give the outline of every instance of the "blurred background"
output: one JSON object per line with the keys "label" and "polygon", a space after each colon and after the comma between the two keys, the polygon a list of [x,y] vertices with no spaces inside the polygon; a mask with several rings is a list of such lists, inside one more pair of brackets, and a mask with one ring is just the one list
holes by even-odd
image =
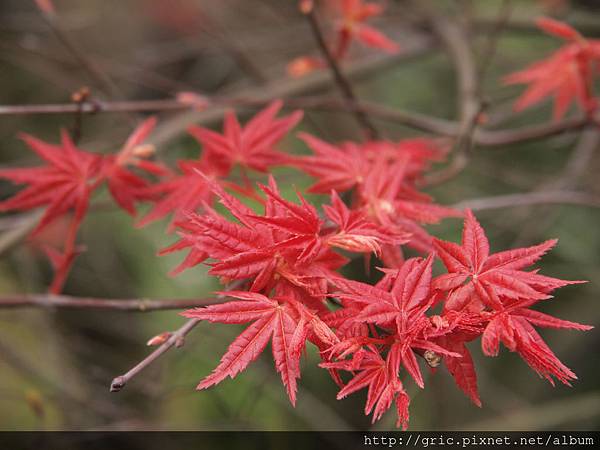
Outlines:
{"label": "blurred background", "polygon": [[[0,430],[101,429],[230,430],[370,430],[370,418],[363,416],[364,392],[336,402],[337,387],[317,364],[318,356],[310,349],[304,361],[298,404],[292,408],[279,381],[268,351],[244,373],[207,391],[195,392],[196,383],[213,369],[239,329],[235,326],[200,324],[188,338],[183,348],[170,351],[117,394],[108,392],[110,381],[149,353],[145,343],[153,335],[178,328],[184,320],[175,311],[140,313],[21,309],[0,311]],[[4,0],[0,1],[0,105],[70,103],[72,93],[86,85],[94,98],[105,100],[143,100],[173,98],[180,92],[191,91],[209,95],[269,98],[338,93],[325,72],[315,72],[297,80],[286,76],[286,66],[294,57],[317,54],[314,39],[294,0],[129,0],[54,0],[57,16],[51,24],[32,1]],[[571,320],[599,326],[600,211],[592,206],[551,204],[489,206],[488,197],[569,187],[600,197],[598,139],[591,131],[566,133],[526,144],[475,149],[465,170],[447,182],[429,190],[439,204],[452,205],[471,199],[482,199],[476,212],[492,243],[492,251],[535,244],[556,236],[560,244],[539,264],[546,275],[592,282],[561,289],[543,311]],[[410,381],[406,383],[412,398],[410,429],[448,430],[597,429],[600,422],[599,337],[596,331],[541,330],[542,335],[562,361],[580,376],[572,388],[553,386],[537,377],[517,356],[503,349],[497,358],[482,358],[478,340],[470,345],[475,357],[483,409],[473,406],[443,369],[427,375],[426,389],[419,391]],[[156,257],[157,251],[175,240],[165,233],[166,220],[138,230],[133,219],[117,208],[106,207],[107,192],[99,192],[94,199],[96,206],[84,222],[80,238],[88,250],[77,259],[64,291],[68,295],[114,298],[202,298],[219,287],[200,266],[172,279],[168,274],[182,256]],[[413,2],[387,1],[387,12],[371,22],[403,47],[400,55],[390,56],[356,46],[343,66],[361,99],[446,119],[456,119],[455,71],[447,53],[432,35]],[[600,36],[600,4],[593,0],[514,1],[485,78],[483,91],[489,104],[486,127],[502,129],[550,121],[550,103],[513,115],[511,106],[523,88],[502,86],[501,77],[553,52],[561,43],[534,28],[533,19],[543,13],[570,22],[588,36]],[[59,220],[37,240],[25,239],[31,215],[0,216],[0,294],[45,292],[52,275],[39,243],[56,240],[65,227]],[[71,114],[0,115],[0,167],[35,164],[37,159],[16,136],[24,131],[51,142],[58,142],[60,128],[72,129],[76,118]],[[161,112],[153,142],[167,164],[183,157],[195,158],[201,149],[184,131],[191,122],[221,129],[220,113],[205,112]],[[461,19],[470,25],[470,40],[478,59],[487,51],[486,38],[504,5],[500,0],[458,1],[431,1],[445,20]],[[99,152],[116,152],[144,113],[105,113],[83,116],[80,146]],[[307,131],[329,141],[361,138],[351,114],[310,109],[296,131]],[[288,194],[312,182],[292,169],[278,169],[275,173]],[[460,240],[461,220],[450,219],[429,228],[438,238]],[[389,121],[376,120],[379,128],[391,139],[424,135]],[[293,133],[281,144],[281,150],[300,154],[308,151]],[[373,429],[393,429],[396,414],[389,412]],[[16,192],[9,183],[1,182],[0,199]],[[71,47],[73,43],[94,66],[86,68]],[[242,117],[254,110],[240,107]]]}

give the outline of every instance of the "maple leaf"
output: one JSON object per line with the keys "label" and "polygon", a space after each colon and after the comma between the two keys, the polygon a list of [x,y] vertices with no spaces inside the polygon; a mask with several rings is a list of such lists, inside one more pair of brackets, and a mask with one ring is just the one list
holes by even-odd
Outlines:
{"label": "maple leaf", "polygon": [[555,328],[565,328],[586,331],[590,330],[594,327],[555,318],[527,308],[523,308],[513,305],[512,307],[502,309],[494,313],[482,336],[482,347],[485,354],[489,356],[496,356],[499,351],[499,343],[502,342],[510,351],[517,352],[522,358],[534,371],[554,385],[553,376],[564,384],[569,385],[571,380],[577,379],[576,375],[560,361],[543,340],[532,325]]}
{"label": "maple leaf", "polygon": [[[161,219],[173,213],[173,220],[169,226],[170,231],[175,228],[174,222],[182,218],[187,212],[196,211],[203,203],[210,204],[215,196],[206,180],[207,175],[216,179],[224,173],[203,154],[200,160],[179,160],[177,163],[180,173],[150,187],[145,191],[146,195],[159,198],[148,213],[137,223],[137,227],[142,227],[154,221]],[[200,172],[206,175],[202,176]]]}
{"label": "maple leaf", "polygon": [[[214,196],[206,177],[214,180],[224,177],[230,173],[233,165],[237,163],[245,167],[265,172],[269,166],[283,162],[284,158],[273,148],[285,135],[288,131],[300,121],[303,112],[297,111],[286,117],[276,119],[275,117],[284,103],[279,100],[274,102],[256,115],[242,129],[233,112],[226,113],[223,135],[208,129],[194,126],[189,128],[188,132],[202,144],[203,150],[200,160],[177,161],[181,174],[172,177],[144,191],[148,195],[161,196],[149,213],[139,221],[138,226],[142,226],[173,213],[175,221],[181,219],[184,213],[196,210],[205,203],[210,205]],[[244,193],[249,193],[248,189],[238,189]],[[174,229],[173,222],[168,229]]]}
{"label": "maple leaf", "polygon": [[[241,291],[230,291],[221,294],[240,300],[189,310],[181,314],[186,317],[226,324],[240,324],[252,322],[231,344],[212,374],[208,376],[198,385],[197,389],[204,389],[219,383],[228,377],[233,378],[241,372],[263,352],[269,342],[271,342],[276,369],[280,374],[292,405],[296,403],[297,380],[300,376],[300,357],[305,344],[305,338],[311,331],[329,329],[316,316],[290,299],[273,299],[257,293]],[[334,336],[330,330],[329,336]]]}
{"label": "maple leaf", "polygon": [[[270,178],[269,186],[260,186],[266,195],[264,215],[259,215],[222,189],[217,183],[207,180],[212,191],[240,223],[232,223],[206,205],[204,214],[188,214],[186,219],[176,223],[182,230],[181,241],[165,251],[171,251],[190,248],[191,252],[181,268],[187,268],[208,258],[214,259],[209,274],[221,277],[223,281],[238,279],[253,279],[251,290],[257,292],[279,289],[287,295],[295,295],[289,291],[296,289],[301,298],[311,303],[316,300],[307,297],[322,298],[317,303],[322,304],[327,285],[322,276],[338,268],[346,262],[344,258],[333,253],[328,246],[323,245],[320,234],[322,222],[314,208],[299,194],[301,205],[287,201],[280,196],[274,179]],[[316,303],[310,306],[318,308]]]}
{"label": "maple leaf", "polygon": [[466,210],[461,246],[434,238],[434,244],[438,255],[448,270],[448,274],[438,277],[434,282],[434,288],[450,292],[445,308],[459,310],[466,308],[477,311],[483,310],[485,306],[495,309],[502,308],[502,298],[517,300],[519,299],[540,300],[549,298],[548,293],[557,288],[571,284],[580,283],[579,281],[568,281],[540,275],[535,271],[528,272],[521,270],[534,263],[556,244],[557,240],[550,240],[536,246],[505,251],[491,255],[488,241],[485,233],[471,211]]}
{"label": "maple leaf", "polygon": [[46,206],[45,212],[32,233],[34,236],[57,218],[72,211],[73,215],[64,237],[64,248],[60,251],[50,247],[43,248],[54,269],[54,277],[49,289],[54,295],[60,292],[76,256],[83,250],[75,244],[78,229],[87,211],[91,194],[101,181],[99,175],[101,164],[101,157],[77,148],[64,130],[61,135],[61,145],[54,145],[46,143],[28,135],[21,136],[27,145],[45,161],[48,165],[38,167],[5,169],[0,171],[0,178],[5,178],[17,184],[29,185],[12,197],[0,203],[0,211],[21,210],[28,210]]}
{"label": "maple leaf", "polygon": [[448,144],[441,140],[422,138],[412,138],[400,140],[396,142],[386,141],[368,141],[363,144],[363,150],[368,160],[372,163],[383,154],[387,155],[387,159],[392,163],[400,159],[406,159],[406,166],[404,174],[405,180],[412,182],[419,180],[425,170],[429,169],[433,162],[439,162],[444,160],[449,148]]}
{"label": "maple leaf", "polygon": [[142,145],[156,124],[156,118],[150,117],[140,124],[129,137],[123,147],[118,154],[106,156],[103,161],[103,177],[106,178],[109,190],[116,202],[131,215],[135,215],[135,202],[147,200],[156,200],[157,193],[150,189],[150,182],[133,172],[130,168],[136,168],[148,174],[159,176],[164,176],[170,173],[168,169],[161,164],[147,160],[154,152],[154,147],[150,145]]}
{"label": "maple leaf", "polygon": [[302,111],[296,111],[288,116],[276,119],[277,114],[284,104],[280,99],[271,103],[256,115],[242,127],[233,112],[228,112],[225,116],[223,135],[206,128],[191,126],[188,131],[203,145],[204,150],[210,157],[221,161],[226,167],[236,164],[262,172],[266,172],[269,167],[283,162],[284,160],[281,154],[275,150],[275,146],[293,127],[299,123],[303,115]]}
{"label": "maple leaf", "polygon": [[[355,40],[368,47],[373,48],[392,54],[398,53],[400,49],[399,45],[378,30],[365,23],[371,18],[380,15],[384,12],[384,7],[380,4],[358,0],[333,0],[327,4],[333,16],[333,22],[336,32],[335,41],[330,45],[333,58],[337,60],[342,60],[347,56],[351,43]],[[301,77],[315,70],[327,67],[327,63],[322,57],[303,56],[295,58],[286,67],[287,74],[294,77]],[[300,10],[305,14],[310,14],[314,6],[306,7],[300,2]]]}
{"label": "maple leaf", "polygon": [[[519,353],[529,366],[553,384],[552,375],[565,384],[576,377],[572,371],[562,364],[541,338],[532,325],[583,330],[590,330],[589,326],[561,320],[529,309],[535,303],[551,297],[547,294],[557,288],[582,281],[567,281],[540,275],[536,271],[526,272],[521,269],[533,264],[556,244],[556,240],[550,240],[536,246],[505,251],[491,255],[488,242],[484,232],[470,210],[467,210],[461,246],[449,242],[434,240],[439,257],[450,272],[434,280],[434,288],[450,292],[444,308],[451,310],[468,310],[478,312],[488,321],[482,336],[482,348],[485,355],[494,356],[498,354],[500,341],[510,350]],[[468,394],[472,396],[471,388],[461,386]]]}
{"label": "maple leaf", "polygon": [[448,148],[439,141],[421,138],[405,139],[397,142],[383,141],[368,141],[363,144],[359,144],[352,142],[343,142],[337,145],[330,144],[318,138],[306,133],[297,134],[312,151],[314,155],[289,158],[289,164],[304,171],[319,180],[308,191],[318,193],[329,193],[332,189],[341,192],[349,190],[362,185],[368,175],[377,164],[384,166],[402,162],[403,168],[400,183],[400,191],[406,195],[410,195],[426,201],[430,201],[425,194],[419,195],[407,187],[422,176],[423,171],[429,168],[432,162],[443,160]]}
{"label": "maple leaf", "polygon": [[395,373],[403,366],[415,381],[419,387],[424,388],[423,378],[413,349],[429,350],[439,354],[460,357],[457,353],[449,351],[424,337],[424,332],[432,325],[425,313],[432,305],[435,297],[430,294],[432,258],[431,254],[426,260],[411,258],[404,263],[400,269],[388,271],[388,290],[382,289],[383,285],[375,287],[337,279],[332,282],[342,290],[335,294],[345,300],[361,303],[365,305],[354,318],[355,321],[377,324],[385,329],[389,329],[393,340],[391,344],[388,357],[392,359]]}
{"label": "maple leaf", "polygon": [[465,344],[465,340],[454,334],[447,336],[443,336],[437,341],[439,345],[451,351],[460,355],[460,357],[455,357],[444,355],[443,360],[448,371],[454,379],[457,385],[471,400],[478,407],[482,406],[477,386],[477,377],[472,357],[468,349]]}
{"label": "maple leaf", "polygon": [[537,25],[546,32],[567,41],[565,45],[544,60],[535,63],[523,70],[510,75],[505,78],[505,84],[521,83],[530,85],[515,104],[515,109],[519,111],[539,102],[544,98],[550,95],[554,95],[554,105],[553,116],[555,120],[560,119],[566,112],[573,102],[577,102],[586,113],[590,112],[597,106],[592,91],[594,67],[600,60],[600,40],[589,40],[582,37],[576,30],[565,24],[552,19],[542,18],[537,20]]}
{"label": "maple leaf", "polygon": [[[353,190],[352,210],[359,210],[370,220],[379,225],[389,233],[397,235],[411,235],[408,245],[422,252],[429,252],[432,248],[432,239],[420,224],[436,223],[443,218],[461,216],[460,211],[434,204],[429,196],[417,191],[414,185],[421,177],[422,172],[428,168],[431,162],[440,160],[445,154],[445,148],[438,142],[425,139],[414,139],[404,140],[394,143],[386,141],[369,141],[361,145],[350,142],[333,145],[302,132],[299,136],[311,149],[314,155],[290,158],[289,164],[317,178],[317,182],[308,189],[312,192],[329,193],[332,189],[340,192]],[[387,266],[394,267],[399,266],[404,259],[398,246],[385,243],[381,247],[381,257]]]}
{"label": "maple leaf", "polygon": [[367,347],[365,351],[361,352],[358,359],[321,363],[320,367],[332,370],[346,370],[354,373],[353,378],[337,393],[337,399],[340,400],[362,389],[367,388],[367,398],[364,411],[366,416],[373,412],[372,423],[376,422],[391,406],[395,399],[398,418],[396,426],[407,430],[409,415],[408,408],[410,400],[397,376],[393,374],[389,367],[389,362],[384,359],[373,345]]}
{"label": "maple leaf", "polygon": [[328,245],[356,252],[374,253],[380,256],[382,244],[393,245],[398,245],[409,241],[409,235],[405,233],[398,233],[369,221],[361,211],[351,210],[346,206],[335,191],[332,191],[331,198],[331,206],[327,205],[323,206],[326,216],[340,228],[338,230],[325,238]]}
{"label": "maple leaf", "polygon": [[[450,208],[434,204],[428,196],[418,193],[410,188],[410,184],[406,180],[406,170],[408,166],[409,157],[405,155],[394,162],[390,162],[387,155],[382,153],[373,162],[358,192],[360,199],[358,205],[376,222],[387,228],[411,234],[408,245],[422,252],[429,252],[432,248],[432,237],[422,228],[421,224],[438,223],[442,218],[461,216],[460,212]],[[398,266],[393,262],[398,259],[391,251],[385,251],[383,257],[384,262],[391,267]]]}
{"label": "maple leaf", "polygon": [[340,192],[346,191],[363,182],[368,169],[367,161],[361,148],[357,144],[349,143],[341,147],[335,146],[306,133],[299,133],[300,139],[304,141],[315,155],[293,158],[289,158],[288,163],[304,171],[319,181],[309,188],[309,192],[322,193],[328,194],[333,190]]}
{"label": "maple leaf", "polygon": [[16,210],[23,211],[46,206],[44,214],[33,232],[38,233],[56,218],[70,211],[74,211],[77,225],[81,222],[87,210],[90,195],[96,186],[101,160],[98,155],[77,149],[67,133],[63,131],[61,135],[61,145],[51,145],[28,135],[21,135],[24,142],[48,165],[37,167],[4,169],[0,170],[0,178],[5,178],[17,184],[27,184],[28,186],[9,199],[0,202],[0,211],[7,211]]}
{"label": "maple leaf", "polygon": [[384,10],[383,6],[379,4],[371,2],[366,2],[362,0],[339,0],[337,3],[340,17],[337,21],[337,28],[338,32],[336,48],[334,52],[336,58],[340,59],[345,56],[352,40],[356,39],[366,46],[379,49],[389,53],[397,53],[399,50],[399,45],[374,28],[364,23],[370,18],[381,15]]}

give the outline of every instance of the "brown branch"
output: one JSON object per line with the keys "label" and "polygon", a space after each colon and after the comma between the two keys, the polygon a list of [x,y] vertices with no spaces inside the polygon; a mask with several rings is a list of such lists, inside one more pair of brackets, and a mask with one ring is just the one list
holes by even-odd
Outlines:
{"label": "brown branch", "polygon": [[21,115],[44,114],[71,114],[79,112],[86,114],[124,112],[155,112],[177,110],[190,110],[191,106],[173,99],[162,99],[158,100],[118,101],[102,101],[96,100],[83,102],[79,104],[72,103],[66,104],[13,105],[0,105],[0,115]]}
{"label": "brown branch", "polygon": [[[289,98],[284,100],[286,108],[299,108],[352,113],[362,111],[381,120],[409,127],[424,132],[446,137],[457,137],[459,133],[459,123],[415,112],[402,110],[366,101],[348,101],[329,97],[303,96],[305,97]],[[171,99],[159,99],[157,100],[117,101],[89,101],[79,105],[71,103],[59,104],[15,105],[0,105],[0,115],[65,114],[72,114],[78,111],[89,114],[121,112],[151,112],[184,111],[192,110],[193,106]],[[587,125],[599,121],[583,116],[579,116],[554,122],[502,130],[491,130],[479,129],[474,132],[473,139],[474,144],[484,147],[503,147],[518,143],[547,138],[571,131],[578,131]],[[239,97],[241,98],[214,98],[211,103],[213,107],[225,105],[234,106],[260,107],[268,103],[268,99]]]}
{"label": "brown branch", "polygon": [[535,192],[503,195],[466,200],[457,203],[451,206],[457,209],[463,209],[468,208],[474,210],[482,210],[508,208],[523,206],[528,206],[548,204],[566,204],[579,205],[593,207],[600,207],[600,197],[583,192],[571,191],[539,191]]}
{"label": "brown branch", "polygon": [[[134,377],[149,365],[174,346],[178,348],[182,346],[187,335],[201,320],[195,319],[190,319],[183,324],[180,328],[170,334],[169,338],[146,357],[123,375],[118,376],[113,379],[110,386],[110,392],[118,392]],[[239,280],[232,283],[227,290],[234,290],[245,282],[245,280]],[[218,302],[225,298],[226,294],[220,294],[215,300]]]}
{"label": "brown branch", "polygon": [[456,140],[456,153],[449,166],[435,173],[430,174],[426,179],[427,184],[432,185],[444,182],[459,174],[467,165],[472,153],[473,147],[476,143],[475,134],[478,128],[478,119],[487,107],[483,92],[483,82],[486,73],[496,52],[497,42],[504,27],[509,18],[511,10],[510,0],[504,0],[500,8],[497,20],[492,31],[488,37],[486,48],[479,67],[476,65],[467,31],[457,22],[448,21],[445,17],[439,15],[429,7],[433,27],[448,50],[457,74],[460,117],[458,134]]}
{"label": "brown branch", "polygon": [[427,185],[434,185],[442,183],[452,178],[458,174],[466,167],[474,141],[473,137],[477,123],[477,119],[484,105],[479,97],[479,82],[477,69],[467,35],[458,22],[450,21],[444,16],[439,15],[429,3],[424,3],[434,31],[439,37],[449,54],[456,73],[459,121],[454,152],[455,154],[448,166],[427,176],[425,181]]}
{"label": "brown branch", "polygon": [[184,325],[170,335],[170,337],[161,345],[149,355],[123,375],[118,376],[113,379],[110,385],[110,392],[118,392],[134,377],[149,365],[174,346],[178,347],[182,346],[186,335],[201,321],[198,319],[189,319]]}
{"label": "brown branch", "polygon": [[576,131],[580,130],[590,123],[594,123],[598,121],[597,119],[580,116],[579,117],[569,118],[560,121],[511,129],[501,130],[480,130],[475,133],[474,140],[476,144],[485,147],[502,147],[524,142],[546,138],[558,135],[568,131]]}
{"label": "brown branch", "polygon": [[[329,67],[334,77],[335,82],[342,94],[349,103],[355,103],[357,98],[350,82],[342,72],[335,57],[330,50],[323,35],[316,12],[316,9],[313,5],[305,14],[310,24],[311,30],[319,48]],[[355,110],[355,116],[357,121],[365,131],[368,139],[375,139],[379,138],[379,133],[377,129],[363,110]]]}
{"label": "brown branch", "polygon": [[205,306],[222,302],[222,300],[217,298],[191,299],[111,299],[87,297],[77,297],[62,295],[38,294],[26,295],[12,294],[10,295],[0,296],[0,309],[27,308],[31,308],[35,307],[53,309],[57,308],[62,309],[87,309],[103,311],[110,310],[117,311],[140,312],[147,312],[165,310],[171,310]]}

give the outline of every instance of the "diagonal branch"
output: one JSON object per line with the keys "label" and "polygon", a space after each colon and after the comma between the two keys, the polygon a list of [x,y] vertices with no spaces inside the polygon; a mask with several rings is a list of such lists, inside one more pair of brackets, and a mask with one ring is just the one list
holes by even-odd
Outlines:
{"label": "diagonal branch", "polygon": [[[356,102],[357,98],[350,82],[342,72],[335,58],[329,48],[325,40],[316,14],[315,7],[311,6],[305,14],[309,22],[313,34],[318,46],[330,69],[337,85],[345,99],[350,103]],[[379,138],[379,132],[366,113],[362,110],[356,110],[355,115],[357,122],[362,126],[366,133],[368,139],[375,139]]]}
{"label": "diagonal branch", "polygon": [[178,347],[182,346],[186,335],[201,321],[198,319],[190,319],[181,327],[170,335],[170,337],[161,345],[149,355],[123,375],[118,376],[113,379],[110,385],[110,392],[118,392],[134,377],[149,365],[174,346]]}
{"label": "diagonal branch", "polygon": [[[118,392],[134,377],[142,371],[149,365],[174,346],[178,348],[182,346],[188,333],[191,332],[200,321],[199,319],[190,319],[184,323],[181,327],[172,333],[167,340],[141,361],[124,374],[116,377],[112,381],[110,387],[110,392]],[[230,284],[227,290],[233,290],[243,284],[246,280],[239,280]],[[221,302],[227,296],[221,293],[216,300]]]}

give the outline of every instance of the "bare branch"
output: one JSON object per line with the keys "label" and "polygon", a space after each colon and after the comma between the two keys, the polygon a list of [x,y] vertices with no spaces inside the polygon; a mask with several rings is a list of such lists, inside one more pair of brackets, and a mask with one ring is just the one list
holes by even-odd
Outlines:
{"label": "bare branch", "polygon": [[[341,70],[335,58],[329,48],[324,38],[316,13],[316,8],[312,7],[305,14],[310,24],[312,32],[319,47],[320,51],[325,59],[334,77],[335,82],[343,95],[348,102],[352,103],[356,102],[357,98],[350,82],[345,76]],[[355,110],[355,116],[357,121],[364,129],[369,139],[375,139],[379,138],[379,132],[363,110]]]}
{"label": "bare branch", "polygon": [[26,308],[71,309],[86,309],[102,311],[147,312],[166,310],[172,310],[206,306],[222,302],[222,299],[216,298],[192,299],[111,299],[88,297],[77,297],[62,295],[41,294],[25,295],[14,294],[10,295],[0,296],[0,309]]}
{"label": "bare branch", "polygon": [[456,140],[456,153],[449,166],[436,173],[430,174],[426,180],[427,184],[438,184],[444,182],[460,173],[466,166],[476,141],[475,134],[478,128],[478,119],[487,106],[482,93],[483,80],[495,53],[498,39],[510,15],[510,0],[504,0],[499,11],[497,22],[489,35],[485,51],[479,69],[476,64],[467,33],[458,22],[452,22],[437,14],[433,9],[429,8],[434,31],[438,34],[446,47],[452,59],[457,75],[459,102],[459,128]]}
{"label": "bare branch", "polygon": [[508,208],[523,206],[528,206],[548,204],[569,204],[593,207],[600,207],[600,197],[583,192],[571,191],[538,191],[536,192],[524,193],[494,196],[467,200],[456,203],[452,207],[458,209],[463,209],[468,208],[474,210],[482,210]]}
{"label": "bare branch", "polygon": [[[118,376],[112,380],[110,387],[110,392],[118,392],[134,377],[145,368],[173,347],[181,347],[184,343],[185,338],[190,331],[201,321],[197,319],[191,319],[186,322],[177,330],[172,333],[166,341],[140,362],[123,375]],[[243,284],[246,280],[239,280],[230,284],[227,290],[232,290]],[[227,295],[221,294],[215,299],[221,301]]]}
{"label": "bare branch", "polygon": [[110,392],[119,392],[127,383],[130,379],[134,377],[145,368],[174,346],[180,347],[183,343],[185,336],[201,321],[198,319],[190,319],[181,327],[170,335],[170,337],[161,345],[149,355],[127,372],[125,374],[115,377],[112,381],[110,387]]}
{"label": "bare branch", "polygon": [[[286,108],[299,108],[352,113],[362,111],[381,120],[405,126],[436,135],[447,137],[459,137],[459,123],[415,112],[402,110],[367,101],[348,101],[335,98],[318,96],[303,96],[284,100]],[[121,112],[161,112],[194,110],[192,106],[173,99],[161,99],[157,100],[109,101],[92,100],[79,105],[71,103],[61,104],[15,105],[0,105],[0,115],[63,114],[71,114],[79,111],[89,114]],[[547,138],[571,131],[577,131],[598,120],[582,116],[577,116],[559,121],[510,129],[492,130],[479,129],[474,132],[473,141],[476,145],[484,147],[503,147],[518,143]],[[244,97],[232,98],[211,98],[211,107],[232,106],[259,108],[268,103],[271,99]]]}

